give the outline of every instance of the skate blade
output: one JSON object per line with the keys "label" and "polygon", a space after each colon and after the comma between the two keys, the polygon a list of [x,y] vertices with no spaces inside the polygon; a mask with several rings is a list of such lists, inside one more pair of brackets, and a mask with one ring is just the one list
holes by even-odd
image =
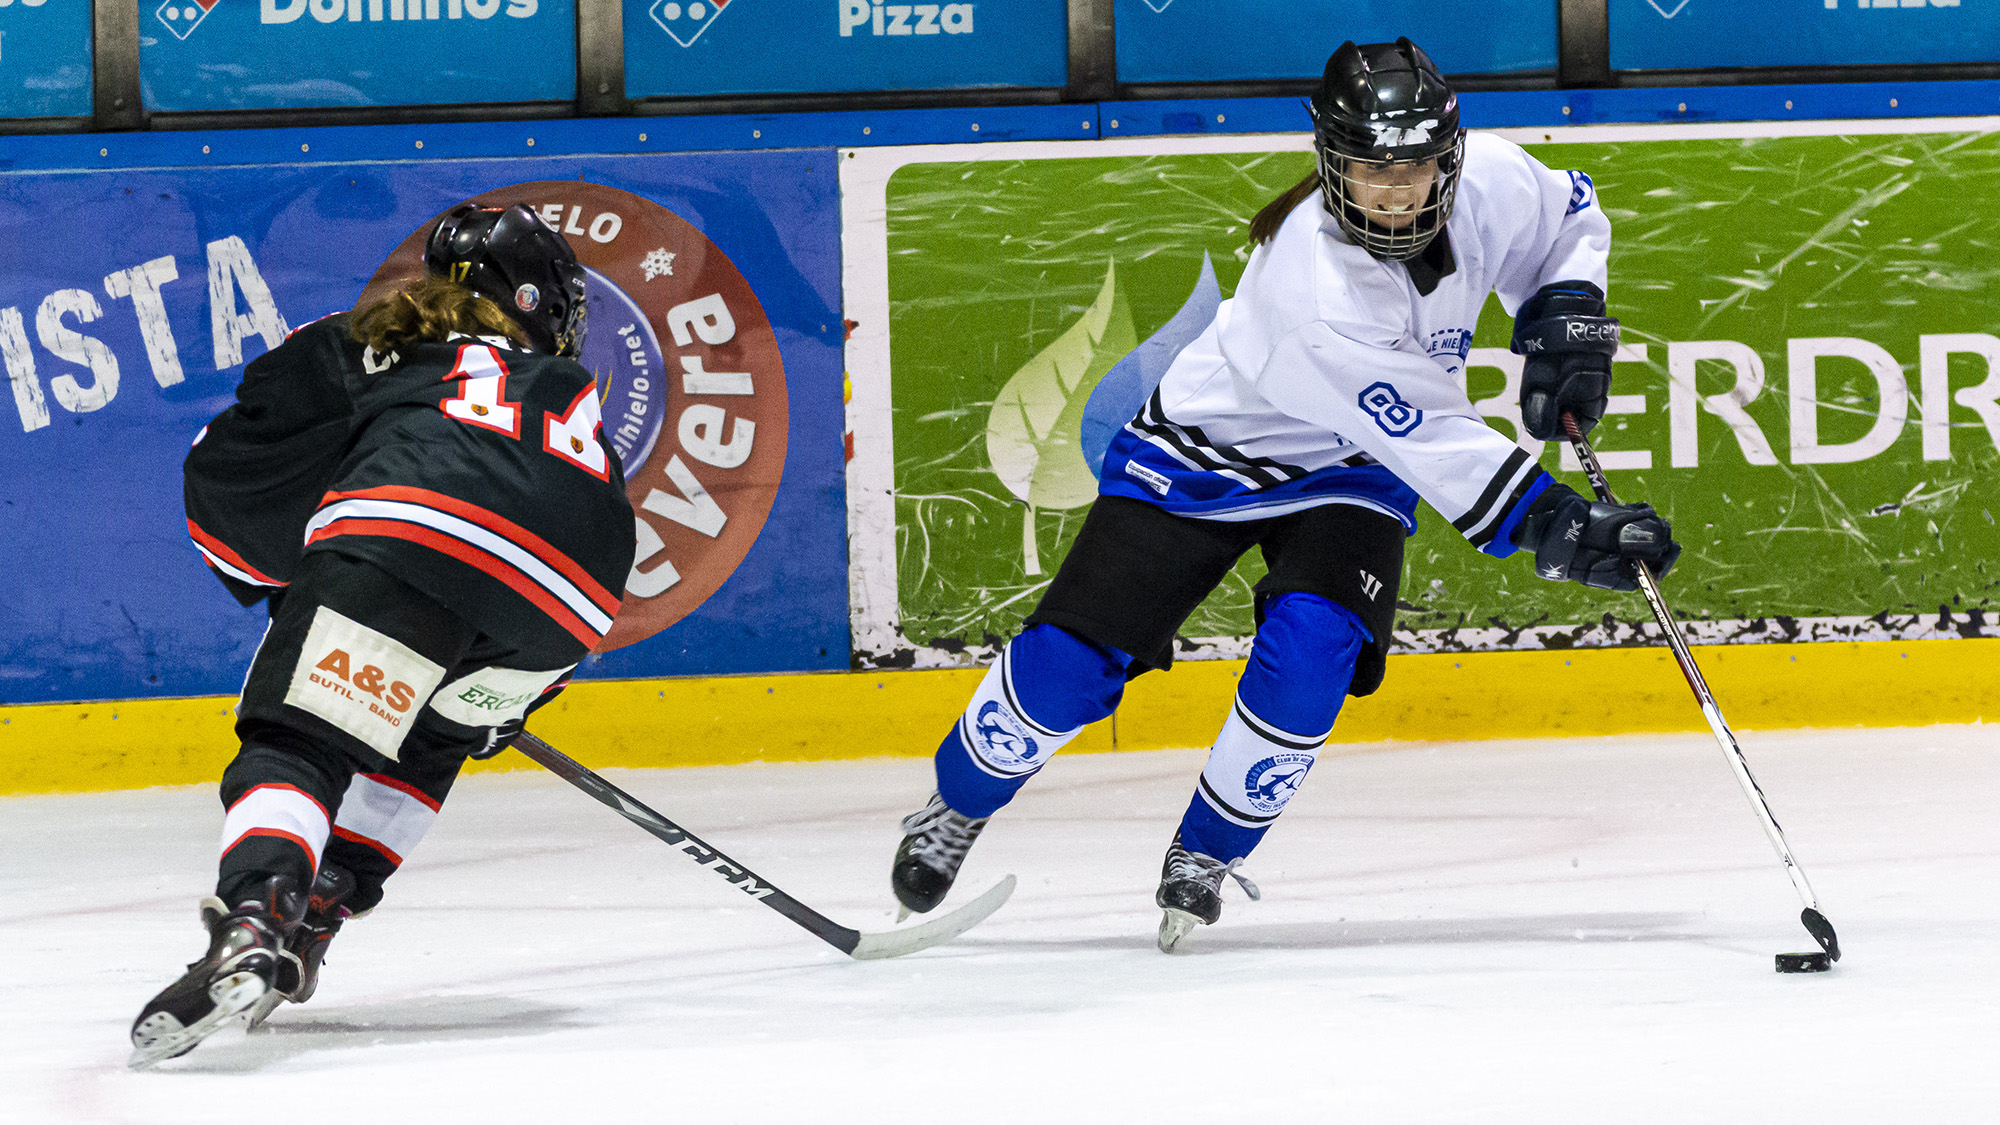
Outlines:
{"label": "skate blade", "polygon": [[1191,913],[1174,908],[1165,908],[1159,929],[1157,940],[1158,947],[1163,953],[1176,954],[1185,952],[1183,941],[1200,923],[1199,919]]}
{"label": "skate blade", "polygon": [[912,916],[913,911],[906,905],[899,903],[896,922],[899,925]]}
{"label": "skate blade", "polygon": [[246,1030],[257,1030],[287,998],[273,988],[258,999],[249,1011]]}
{"label": "skate blade", "polygon": [[219,1030],[254,1006],[270,992],[266,983],[253,972],[238,972],[210,985],[210,997],[216,1006],[209,1014],[192,1025],[177,1029],[162,1029],[144,1044],[136,1041],[141,1029],[135,1029],[134,1051],[127,1064],[133,1070],[144,1070],[159,1062],[186,1054],[204,1039]]}

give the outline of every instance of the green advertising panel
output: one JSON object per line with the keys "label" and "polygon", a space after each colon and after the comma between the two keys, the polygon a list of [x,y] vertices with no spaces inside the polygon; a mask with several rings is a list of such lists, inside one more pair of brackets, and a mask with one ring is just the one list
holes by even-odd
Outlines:
{"label": "green advertising panel", "polygon": [[[1999,578],[1994,477],[2000,428],[2000,321],[1989,280],[2000,274],[2000,134],[1955,132],[1715,138],[1626,129],[1631,140],[1531,144],[1544,163],[1589,173],[1614,227],[1609,300],[1625,328],[1611,412],[1594,437],[1620,499],[1650,501],[1669,517],[1687,550],[1663,589],[1698,641],[1877,638],[1983,632]],[[1096,492],[1076,438],[1084,400],[1112,365],[1171,319],[1193,293],[1207,257],[1224,297],[1242,274],[1249,216],[1311,169],[1307,151],[979,159],[904,164],[887,177],[884,195],[897,610],[904,643],[935,654],[982,653],[1014,632],[1052,576]],[[1657,643],[1657,630],[1638,594],[1609,594],[1537,579],[1526,554],[1500,561],[1477,553],[1427,507],[1407,556],[1397,643],[1412,650]],[[1513,438],[1519,366],[1505,351],[1512,320],[1489,300],[1468,365],[1469,398]],[[1187,639],[1241,637],[1252,631],[1250,586],[1263,570],[1253,553],[1182,629]],[[1530,442],[1551,472],[1588,492],[1568,452]],[[1207,640],[1189,654],[1241,652],[1241,644]]]}

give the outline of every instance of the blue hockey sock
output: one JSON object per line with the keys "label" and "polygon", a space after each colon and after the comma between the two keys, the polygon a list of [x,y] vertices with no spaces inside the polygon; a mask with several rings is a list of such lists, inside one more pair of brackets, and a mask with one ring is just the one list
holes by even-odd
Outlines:
{"label": "blue hockey sock", "polygon": [[1007,803],[1034,772],[1087,725],[1111,714],[1121,698],[1130,657],[1118,650],[1100,647],[1052,625],[1038,625],[1013,638],[995,661],[957,724],[939,745],[935,760],[939,794],[954,811],[971,818],[987,817]]}
{"label": "blue hockey sock", "polygon": [[1226,862],[1248,855],[1303,782],[1332,729],[1369,631],[1354,613],[1316,594],[1286,593],[1269,600],[1230,713],[1216,741],[1181,826],[1182,846]]}
{"label": "blue hockey sock", "polygon": [[1269,823],[1252,828],[1243,827],[1223,818],[1208,802],[1199,790],[1192,797],[1178,830],[1184,850],[1204,854],[1226,862],[1249,855],[1268,831]]}

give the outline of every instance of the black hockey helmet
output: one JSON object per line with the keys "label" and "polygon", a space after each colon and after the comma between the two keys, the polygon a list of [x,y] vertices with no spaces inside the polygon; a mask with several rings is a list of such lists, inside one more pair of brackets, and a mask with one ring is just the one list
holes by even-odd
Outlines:
{"label": "black hockey helmet", "polygon": [[496,303],[527,332],[531,345],[542,352],[574,358],[581,352],[586,316],[585,272],[567,241],[524,204],[495,208],[465,204],[453,209],[440,220],[427,241],[424,258],[427,271],[461,284]]}
{"label": "black hockey helmet", "polygon": [[[1390,43],[1359,45],[1346,41],[1328,60],[1320,86],[1307,105],[1315,123],[1315,147],[1325,204],[1351,239],[1381,261],[1403,260],[1418,256],[1444,226],[1451,213],[1465,142],[1456,97],[1430,58],[1405,37]],[[1412,166],[1435,161],[1436,172],[1426,199],[1406,223],[1402,213],[1366,210],[1355,201],[1355,164],[1383,166],[1391,179],[1397,165]]]}

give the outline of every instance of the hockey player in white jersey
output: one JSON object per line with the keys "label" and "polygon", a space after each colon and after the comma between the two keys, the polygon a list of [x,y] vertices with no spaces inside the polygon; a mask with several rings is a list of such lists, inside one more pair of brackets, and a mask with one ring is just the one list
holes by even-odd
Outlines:
{"label": "hockey player in white jersey", "polygon": [[1634,590],[1638,564],[1664,575],[1680,549],[1650,506],[1594,503],[1554,480],[1510,438],[1489,427],[1468,401],[1462,374],[1479,310],[1491,292],[1515,315],[1514,350],[1525,355],[1521,414],[1531,437],[1558,438],[1564,414],[1588,430],[1603,416],[1618,332],[1604,305],[1610,227],[1584,174],[1551,170],[1512,143],[1460,129],[1456,98],[1424,52],[1402,40],[1336,50],[1312,100],[1317,170],[1262,210],[1250,228],[1255,247],[1234,295],[1174,361],[1150,399],[1113,439],[1102,466],[1100,496],[1039,606],[1005,648],[936,755],[937,794],[910,818],[892,867],[892,888],[907,909],[926,912],[941,901],[985,822],[1082,727],[1111,714],[1131,676],[1171,665],[1176,629],[1250,547],[1260,547],[1270,572],[1256,587],[1257,632],[1246,672],[1165,860],[1158,892],[1161,949],[1174,952],[1194,926],[1218,920],[1222,880],[1249,854],[1303,782],[1347,695],[1369,695],[1382,682],[1403,562],[1421,496],[1479,550],[1499,558],[1525,550],[1542,577],[1613,590]]}

